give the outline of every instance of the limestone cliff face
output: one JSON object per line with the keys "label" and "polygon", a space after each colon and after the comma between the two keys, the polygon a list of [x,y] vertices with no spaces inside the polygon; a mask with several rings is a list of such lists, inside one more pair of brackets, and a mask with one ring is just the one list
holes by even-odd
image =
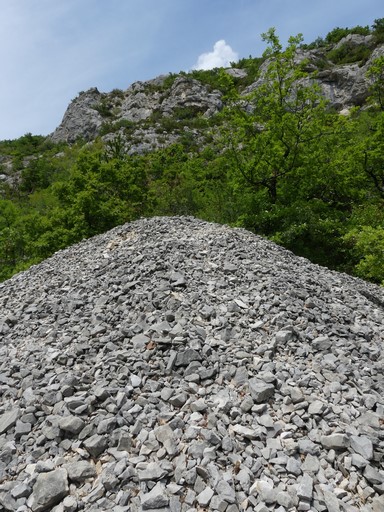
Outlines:
{"label": "limestone cliff face", "polygon": [[222,108],[221,94],[218,90],[212,92],[203,84],[196,80],[181,76],[176,79],[168,90],[163,87],[166,77],[162,76],[148,82],[137,82],[133,84],[125,91],[113,91],[109,93],[101,93],[95,88],[82,93],[70,103],[61,123],[51,136],[52,140],[57,142],[61,141],[72,142],[79,138],[90,140],[94,139],[100,132],[102,125],[109,122],[115,124],[123,121],[135,123],[149,119],[154,114],[161,117],[178,117],[183,110],[188,108],[190,112],[210,117]]}
{"label": "limestone cliff face", "polygon": [[369,68],[372,64],[372,60],[384,55],[384,45],[376,48],[367,62],[361,66],[358,64],[349,64],[341,66],[335,66],[332,68],[318,72],[317,80],[325,96],[330,102],[333,107],[339,110],[353,106],[360,106],[364,104],[369,94],[369,89],[370,83],[366,75]]}
{"label": "limestone cliff face", "polygon": [[95,108],[100,102],[103,96],[96,87],[84,92],[79,94],[69,105],[61,123],[51,136],[52,140],[56,142],[73,142],[81,137],[87,140],[93,140],[98,134],[103,121],[103,117]]}
{"label": "limestone cliff face", "polygon": [[[134,82],[126,91],[116,90],[109,93],[101,93],[95,87],[82,93],[70,103],[61,123],[50,137],[55,142],[65,141],[70,143],[80,138],[89,141],[100,135],[111,137],[118,133],[120,127],[131,125],[131,136],[127,152],[143,152],[161,147],[176,141],[180,136],[180,131],[162,130],[157,123],[159,119],[170,118],[179,120],[186,116],[198,116],[211,117],[223,108],[222,93],[217,90],[212,90],[206,85],[188,76],[180,75],[176,78],[165,75],[146,82]],[[362,36],[354,34],[346,37],[333,47],[337,49],[344,45],[352,49],[359,45],[373,50],[370,57],[366,62],[341,65],[336,65],[327,59],[327,52],[323,49],[300,51],[297,55],[297,61],[305,60],[310,80],[318,83],[324,95],[333,107],[338,110],[363,105],[369,94],[369,81],[365,75],[373,60],[384,54],[384,45],[373,48],[372,36]],[[259,86],[263,79],[263,70],[269,65],[267,60],[260,69],[260,78],[244,90],[246,94]],[[246,71],[231,68],[227,72],[240,81],[246,77]]]}

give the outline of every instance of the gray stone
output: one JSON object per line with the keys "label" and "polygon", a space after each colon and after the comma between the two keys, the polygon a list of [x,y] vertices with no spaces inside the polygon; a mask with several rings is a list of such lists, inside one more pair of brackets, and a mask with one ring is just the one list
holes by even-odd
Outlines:
{"label": "gray stone", "polygon": [[159,482],[151,489],[151,491],[143,495],[141,499],[141,502],[143,510],[159,509],[168,506],[169,502],[169,498],[166,492],[164,485]]}
{"label": "gray stone", "polygon": [[369,462],[360,455],[355,453],[354,453],[352,454],[351,455],[351,464],[356,467],[360,469],[364,468],[368,463]]}
{"label": "gray stone", "polygon": [[293,335],[292,331],[286,331],[282,330],[284,331],[280,331],[275,334],[275,339],[276,343],[280,344],[284,344],[292,340],[293,339]]}
{"label": "gray stone", "polygon": [[277,493],[276,498],[276,502],[285,509],[290,509],[295,506],[295,503],[293,498],[289,493],[284,491],[281,491]]}
{"label": "gray stone", "polygon": [[18,418],[20,414],[20,409],[17,407],[3,413],[0,417],[0,435],[6,432],[15,425]]}
{"label": "gray stone", "polygon": [[308,413],[311,415],[321,415],[324,411],[326,407],[325,403],[319,400],[316,400],[310,404],[308,408]]}
{"label": "gray stone", "polygon": [[348,448],[350,444],[348,436],[344,434],[338,433],[334,433],[336,434],[332,434],[325,436],[321,436],[320,440],[322,445],[327,448],[337,450],[343,450]]}
{"label": "gray stone", "polygon": [[331,492],[324,489],[323,490],[324,501],[328,512],[340,512],[340,501],[336,496],[335,494]]}
{"label": "gray stone", "polygon": [[366,465],[365,469],[363,474],[367,481],[374,485],[379,485],[384,483],[384,471],[380,471],[378,470],[374,467],[370,465]]}
{"label": "gray stone", "polygon": [[379,497],[375,497],[372,501],[372,508],[373,512],[382,512],[384,509],[384,493],[383,495]]}
{"label": "gray stone", "polygon": [[92,457],[96,458],[106,449],[108,445],[108,441],[106,437],[98,434],[96,434],[84,440],[83,443],[84,447],[85,447]]}
{"label": "gray stone", "polygon": [[210,501],[210,508],[213,510],[220,512],[225,512],[228,506],[228,502],[224,500],[221,496],[215,495],[214,495]]}
{"label": "gray stone", "polygon": [[205,489],[198,494],[197,499],[198,504],[202,507],[207,507],[209,504],[214,494],[214,492],[208,485]]}
{"label": "gray stone", "polygon": [[168,441],[174,439],[174,432],[168,424],[157,427],[154,432],[156,438],[159,442],[163,444]]}
{"label": "gray stone", "polygon": [[292,457],[288,457],[286,468],[288,472],[297,476],[301,475],[302,471],[301,465],[302,467],[301,461]]}
{"label": "gray stone", "polygon": [[242,401],[240,405],[241,410],[244,412],[249,412],[252,408],[254,404],[254,402],[251,396],[250,395],[246,395]]}
{"label": "gray stone", "polygon": [[159,463],[153,462],[147,463],[149,464],[144,464],[138,468],[138,477],[140,481],[148,481],[150,480],[155,481],[160,480],[165,477],[169,472],[163,468]]}
{"label": "gray stone", "polygon": [[69,479],[73,481],[79,482],[85,480],[89,478],[94,478],[97,474],[95,465],[87,461],[79,461],[68,464],[64,465],[64,469],[66,469]]}
{"label": "gray stone", "polygon": [[242,436],[248,439],[257,439],[258,436],[258,432],[254,429],[237,424],[238,425],[234,425],[233,430],[233,431]]}
{"label": "gray stone", "polygon": [[275,388],[273,384],[267,383],[261,381],[256,378],[251,378],[248,382],[250,393],[253,399],[256,403],[260,403],[268,401],[274,394]]}
{"label": "gray stone", "polygon": [[298,440],[298,449],[300,453],[305,455],[310,454],[315,456],[320,454],[320,446],[309,439],[305,438],[303,438]]}
{"label": "gray stone", "polygon": [[256,480],[250,489],[250,494],[259,495],[262,501],[267,504],[271,504],[276,502],[277,498],[277,494],[278,494],[274,488],[270,483],[263,480]]}
{"label": "gray stone", "polygon": [[274,421],[272,417],[268,414],[265,414],[257,418],[257,422],[261,425],[267,428],[273,428],[274,424]]}
{"label": "gray stone", "polygon": [[187,366],[193,361],[201,361],[202,359],[201,355],[196,350],[192,349],[187,349],[182,352],[179,352],[176,357],[175,366],[178,367],[183,366]]}
{"label": "gray stone", "polygon": [[245,384],[248,380],[248,372],[246,368],[244,367],[241,367],[237,368],[235,375],[233,379],[234,383],[238,386],[241,386]]}
{"label": "gray stone", "polygon": [[41,512],[50,509],[64,498],[69,492],[67,477],[67,473],[65,469],[57,469],[53,471],[39,474],[33,487],[33,492],[31,498],[30,506],[33,512]]}
{"label": "gray stone", "polygon": [[59,422],[58,424],[60,429],[66,432],[68,432],[75,435],[79,434],[82,429],[84,428],[85,424],[84,420],[76,416],[70,415],[72,416],[67,416],[60,418]]}
{"label": "gray stone", "polygon": [[27,497],[31,494],[32,490],[30,486],[25,483],[21,483],[13,487],[13,488],[11,492],[12,497],[16,499]]}
{"label": "gray stone", "polygon": [[297,490],[297,495],[300,500],[308,501],[309,503],[312,499],[313,493],[313,480],[311,476],[309,474],[305,473],[301,478],[298,485]]}
{"label": "gray stone", "polygon": [[363,457],[367,460],[373,459],[373,446],[372,442],[368,437],[362,436],[350,436],[350,445],[352,450]]}
{"label": "gray stone", "polygon": [[142,349],[149,343],[150,339],[149,337],[143,334],[138,334],[134,336],[133,336],[131,340],[131,342],[134,347],[134,348],[139,350]]}
{"label": "gray stone", "polygon": [[225,501],[230,504],[232,504],[236,503],[236,495],[235,491],[229,484],[229,483],[224,480],[220,480],[217,484],[215,488],[216,493]]}
{"label": "gray stone", "polygon": [[175,407],[181,407],[186,403],[188,399],[188,395],[186,393],[182,392],[180,393],[178,393],[173,396],[169,398],[169,402]]}
{"label": "gray stone", "polygon": [[78,504],[76,498],[73,496],[66,496],[63,501],[62,504],[63,508],[63,512],[76,512],[78,509]]}
{"label": "gray stone", "polygon": [[15,432],[15,438],[18,439],[22,436],[30,433],[32,429],[32,427],[31,423],[26,423],[19,420],[16,421]]}
{"label": "gray stone", "polygon": [[318,458],[319,457],[314,456],[309,453],[308,452],[305,459],[302,464],[301,468],[304,473],[311,473],[316,474],[319,470],[320,466],[320,462]]}
{"label": "gray stone", "polygon": [[331,340],[326,336],[319,336],[312,341],[312,345],[316,350],[323,351],[328,351],[330,348],[332,344]]}

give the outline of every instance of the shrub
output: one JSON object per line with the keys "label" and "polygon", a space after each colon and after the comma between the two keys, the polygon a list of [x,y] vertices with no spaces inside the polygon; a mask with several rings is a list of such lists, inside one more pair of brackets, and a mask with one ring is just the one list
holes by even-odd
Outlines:
{"label": "shrub", "polygon": [[355,46],[347,42],[338,47],[333,49],[326,54],[329,60],[336,64],[347,64],[351,63],[360,62],[362,66],[369,58],[371,54],[371,49],[364,45]]}
{"label": "shrub", "polygon": [[325,38],[325,44],[336,44],[343,38],[350,34],[370,35],[370,30],[368,26],[363,27],[361,26],[357,26],[350,29],[348,28],[342,28],[338,27],[334,29],[327,34]]}

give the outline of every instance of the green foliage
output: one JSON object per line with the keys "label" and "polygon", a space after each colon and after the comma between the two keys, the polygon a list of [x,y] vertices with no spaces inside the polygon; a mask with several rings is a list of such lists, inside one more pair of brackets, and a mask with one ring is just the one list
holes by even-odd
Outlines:
{"label": "green foliage", "polygon": [[120,89],[116,88],[112,90],[110,94],[112,97],[117,98],[121,100],[124,99],[125,95],[124,91]]}
{"label": "green foliage", "polygon": [[363,226],[351,230],[344,238],[345,242],[353,245],[353,251],[359,260],[354,269],[356,274],[364,279],[368,279],[384,286],[384,225],[379,227]]}
{"label": "green foliage", "polygon": [[357,26],[350,29],[348,28],[343,28],[337,27],[328,33],[325,38],[325,44],[336,44],[343,38],[350,34],[368,35],[370,34],[370,30],[368,26],[363,27],[361,26]]}
{"label": "green foliage", "polygon": [[375,59],[374,59],[367,73],[367,78],[371,80],[371,85],[370,90],[372,103],[377,104],[382,111],[384,111],[384,56],[381,56]]}
{"label": "green foliage", "polygon": [[103,117],[106,118],[113,117],[113,105],[107,98],[103,98],[99,103],[94,105],[93,108],[95,110]]}
{"label": "green foliage", "polygon": [[377,43],[379,44],[384,42],[384,18],[378,18],[380,19],[375,19],[373,24],[372,27],[372,32],[375,37]]}
{"label": "green foliage", "polygon": [[50,184],[53,172],[52,171],[52,165],[50,161],[46,159],[41,159],[37,158],[30,161],[26,167],[22,169],[21,176],[20,190],[23,192],[31,192],[39,188],[46,188]]}
{"label": "green foliage", "polygon": [[116,121],[111,120],[109,121],[105,121],[102,125],[100,129],[100,133],[99,134],[101,137],[108,134],[112,134],[118,132],[122,127],[126,136],[132,135],[137,128],[137,123],[134,122],[127,119],[120,119]]}
{"label": "green foliage", "polygon": [[185,75],[197,80],[206,85],[212,90],[216,89],[217,90],[221,90],[222,83],[221,79],[222,69],[220,68],[215,68],[211,70],[193,70]]}
{"label": "green foliage", "polygon": [[310,50],[322,48],[327,45],[326,44],[325,40],[321,37],[317,37],[316,40],[308,44],[302,44],[301,47],[305,50]]}
{"label": "green foliage", "polygon": [[228,154],[238,172],[241,182],[255,191],[266,190],[273,204],[279,200],[279,190],[281,182],[300,170],[313,146],[323,134],[323,122],[326,115],[325,106],[320,93],[315,86],[307,85],[297,81],[305,78],[306,74],[294,61],[297,48],[301,41],[301,36],[290,39],[288,47],[284,50],[272,28],[264,37],[268,44],[265,56],[271,59],[269,66],[262,78],[262,84],[245,99],[249,106],[244,109],[244,100],[239,97],[227,110],[224,115],[228,115],[231,120],[223,146],[231,148]]}
{"label": "green foliage", "polygon": [[330,50],[327,54],[327,58],[331,61],[336,64],[345,64],[357,62],[361,62],[361,65],[365,64],[369,58],[372,52],[370,48],[364,45],[355,45],[348,42],[344,42],[340,47]]}
{"label": "green foliage", "polygon": [[55,145],[45,137],[37,135],[33,135],[30,133],[28,133],[23,136],[17,139],[13,140],[6,140],[0,141],[0,153],[4,155],[19,157],[24,157],[38,154],[39,153],[51,149]]}
{"label": "green foliage", "polygon": [[366,180],[365,189],[369,199],[375,198],[384,199],[384,112],[380,112],[369,116],[364,116],[356,121],[355,125],[356,127],[355,131],[356,135],[355,144],[350,149],[349,154],[353,160],[355,173],[364,174]]}

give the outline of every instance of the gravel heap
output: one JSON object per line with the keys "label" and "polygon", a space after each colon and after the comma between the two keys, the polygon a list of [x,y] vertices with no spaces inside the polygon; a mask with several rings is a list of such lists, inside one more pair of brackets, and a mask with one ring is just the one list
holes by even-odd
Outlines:
{"label": "gravel heap", "polygon": [[251,233],[187,217],[141,219],[71,247],[0,285],[0,509],[7,511],[155,511],[282,512],[299,511],[350,512],[384,511],[384,399],[383,380],[384,289],[315,265]]}

